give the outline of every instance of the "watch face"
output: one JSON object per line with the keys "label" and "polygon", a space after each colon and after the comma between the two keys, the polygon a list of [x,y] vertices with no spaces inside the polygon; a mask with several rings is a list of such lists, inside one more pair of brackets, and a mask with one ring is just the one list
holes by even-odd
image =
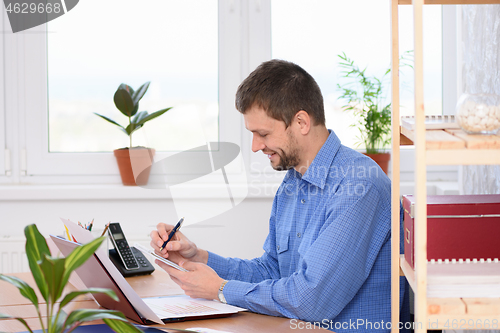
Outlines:
{"label": "watch face", "polygon": [[218,293],[218,297],[220,302],[225,304],[227,303],[223,294],[223,291],[219,290]]}

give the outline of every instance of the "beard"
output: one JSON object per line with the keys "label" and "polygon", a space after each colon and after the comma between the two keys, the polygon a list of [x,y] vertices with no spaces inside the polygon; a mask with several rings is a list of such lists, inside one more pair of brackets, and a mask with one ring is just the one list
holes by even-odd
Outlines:
{"label": "beard", "polygon": [[283,151],[279,152],[275,152],[280,158],[279,163],[276,165],[271,165],[275,171],[286,171],[298,165],[298,156],[295,151],[290,151],[288,154]]}
{"label": "beard", "polygon": [[289,139],[286,145],[287,153],[282,149],[276,152],[280,159],[277,165],[270,164],[274,170],[281,171],[286,171],[298,165],[299,163],[299,151],[297,142],[294,136],[289,132],[287,135]]}

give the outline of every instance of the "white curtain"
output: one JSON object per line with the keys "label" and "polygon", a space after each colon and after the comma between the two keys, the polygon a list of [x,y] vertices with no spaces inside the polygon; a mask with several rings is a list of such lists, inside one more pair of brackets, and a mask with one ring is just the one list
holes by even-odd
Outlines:
{"label": "white curtain", "polygon": [[[467,5],[462,7],[462,53],[463,61],[462,73],[463,93],[487,93],[500,95],[500,5]],[[476,165],[474,166],[462,166],[460,172],[460,189],[462,194],[500,194],[500,165],[491,166]],[[492,154],[498,154],[499,150],[492,150]]]}
{"label": "white curtain", "polygon": [[[468,5],[462,7],[462,54],[463,58],[462,79],[464,93],[487,93],[500,95],[500,5]],[[473,165],[475,166],[462,166],[460,172],[460,190],[462,194],[500,194],[500,166]],[[500,332],[500,330],[453,330],[444,332],[463,333]],[[499,150],[492,150],[492,154],[498,154]]]}

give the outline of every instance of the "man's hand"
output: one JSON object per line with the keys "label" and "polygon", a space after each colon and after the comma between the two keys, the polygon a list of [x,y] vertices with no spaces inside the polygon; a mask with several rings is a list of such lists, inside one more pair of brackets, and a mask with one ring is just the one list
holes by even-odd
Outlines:
{"label": "man's hand", "polygon": [[152,239],[150,244],[157,254],[174,262],[178,263],[187,259],[194,262],[208,263],[208,253],[204,250],[198,249],[196,245],[187,238],[182,232],[178,231],[175,234],[164,249],[160,251],[160,248],[167,239],[174,226],[162,223],[157,224],[157,230],[153,230],[150,234],[151,239]]}
{"label": "man's hand", "polygon": [[184,290],[186,295],[195,298],[218,299],[218,291],[221,285],[224,280],[218,276],[214,270],[205,264],[180,260],[179,265],[190,272],[186,272],[180,271],[165,264],[158,260],[154,261],[167,272],[175,283],[176,283]]}

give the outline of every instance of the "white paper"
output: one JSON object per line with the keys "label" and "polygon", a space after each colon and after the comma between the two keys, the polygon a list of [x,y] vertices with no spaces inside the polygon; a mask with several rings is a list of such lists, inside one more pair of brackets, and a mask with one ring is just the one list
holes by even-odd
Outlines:
{"label": "white paper", "polygon": [[195,299],[185,295],[175,295],[170,296],[143,298],[143,300],[159,317],[164,318],[192,317],[212,315],[236,313],[240,311],[245,311],[245,309],[221,303],[217,301],[202,299]]}

